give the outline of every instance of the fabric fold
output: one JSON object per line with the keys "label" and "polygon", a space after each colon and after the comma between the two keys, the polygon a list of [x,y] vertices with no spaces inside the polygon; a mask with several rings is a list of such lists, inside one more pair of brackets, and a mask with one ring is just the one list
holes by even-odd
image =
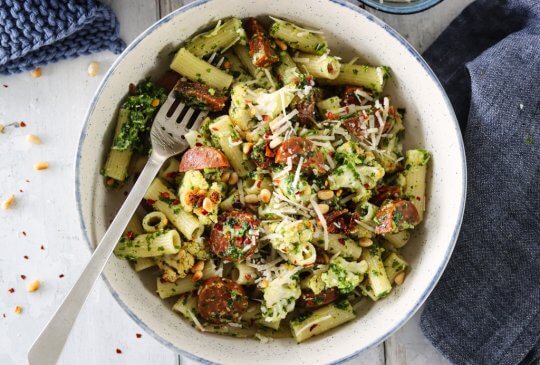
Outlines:
{"label": "fabric fold", "polygon": [[428,300],[421,318],[421,327],[426,336],[448,359],[457,364],[532,364],[538,361],[538,348],[540,341],[540,172],[540,2],[528,0],[477,0],[461,14],[425,53],[425,57],[439,77],[451,100],[462,127],[467,158],[468,178],[468,194],[462,229],[452,258],[440,282]]}

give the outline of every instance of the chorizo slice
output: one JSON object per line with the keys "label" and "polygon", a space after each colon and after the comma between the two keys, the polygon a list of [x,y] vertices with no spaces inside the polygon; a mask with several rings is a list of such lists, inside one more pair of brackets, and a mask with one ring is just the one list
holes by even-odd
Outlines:
{"label": "chorizo slice", "polygon": [[410,201],[404,200],[389,200],[381,206],[374,219],[374,220],[377,225],[375,228],[375,233],[378,234],[395,233],[405,229],[412,228],[420,222],[420,218],[417,209]]}
{"label": "chorizo slice", "polygon": [[323,153],[317,149],[311,140],[301,137],[293,137],[284,141],[279,147],[276,153],[275,160],[276,163],[286,163],[289,158],[291,158],[293,165],[298,165],[300,157],[304,158],[302,166],[302,172],[311,172],[315,171],[319,176],[327,172],[325,164],[325,159]]}
{"label": "chorizo slice", "polygon": [[196,146],[187,150],[182,157],[179,168],[180,172],[210,168],[216,168],[229,167],[230,164],[226,156],[220,151],[212,147],[206,146]]}
{"label": "chorizo slice", "polygon": [[240,210],[232,210],[223,214],[212,228],[210,235],[209,244],[211,249],[217,256],[229,261],[240,261],[251,255],[256,251],[258,242],[258,229],[260,222],[253,213]]}
{"label": "chorizo slice", "polygon": [[247,19],[243,24],[249,38],[249,53],[254,65],[258,67],[268,67],[280,60],[274,49],[272,43],[263,26],[257,19],[252,17]]}
{"label": "chorizo slice", "polygon": [[206,321],[218,324],[232,322],[239,322],[242,315],[246,310],[248,306],[248,300],[244,288],[239,284],[229,279],[218,277],[211,277],[204,282],[198,294],[198,309],[199,313]]}

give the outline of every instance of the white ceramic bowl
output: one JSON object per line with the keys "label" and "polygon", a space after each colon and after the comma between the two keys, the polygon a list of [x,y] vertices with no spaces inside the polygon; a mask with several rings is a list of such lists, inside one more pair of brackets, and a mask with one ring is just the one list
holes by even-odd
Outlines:
{"label": "white ceramic bowl", "polygon": [[394,290],[388,298],[365,308],[355,321],[300,345],[289,339],[263,344],[255,340],[245,340],[199,333],[154,294],[155,278],[137,275],[127,262],[112,257],[105,271],[105,279],[113,295],[133,319],[165,345],[200,361],[236,364],[275,364],[279,363],[310,364],[339,362],[381,342],[406,322],[422,304],[440,277],[451,255],[459,230],[464,206],[466,173],[464,152],[460,132],[451,106],[441,86],[432,72],[414,49],[393,30],[376,18],[355,6],[339,0],[207,0],[196,2],[177,10],[148,29],[125,50],[107,73],[90,106],[80,140],[76,166],[76,193],[83,231],[92,249],[102,235],[123,198],[121,193],[115,195],[107,192],[99,172],[111,142],[114,116],[129,84],[164,71],[170,59],[170,52],[189,36],[204,29],[210,22],[233,15],[241,18],[268,14],[298,22],[308,27],[324,30],[333,52],[347,60],[358,54],[365,63],[390,65],[394,73],[385,91],[393,97],[393,104],[407,108],[405,147],[421,146],[432,152],[433,158],[429,168],[427,209],[425,221],[416,231],[403,253],[413,268],[404,284]]}

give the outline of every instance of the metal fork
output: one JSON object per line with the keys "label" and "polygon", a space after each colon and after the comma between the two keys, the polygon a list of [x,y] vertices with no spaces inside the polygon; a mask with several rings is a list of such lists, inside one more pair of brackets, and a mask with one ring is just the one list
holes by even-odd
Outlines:
{"label": "metal fork", "polygon": [[[93,286],[106,264],[128,223],[135,212],[149,186],[163,164],[167,159],[187,149],[188,145],[183,136],[190,130],[196,130],[208,113],[188,108],[182,102],[170,113],[175,100],[173,88],[155,117],[151,130],[151,136],[152,152],[147,163],[119,211],[98,245],[84,270],[55,313],[29,350],[28,359],[30,365],[42,365],[55,364],[61,352],[73,325],[83,305]],[[178,122],[179,115],[183,115],[182,119]],[[193,120],[192,125],[188,124]]]}

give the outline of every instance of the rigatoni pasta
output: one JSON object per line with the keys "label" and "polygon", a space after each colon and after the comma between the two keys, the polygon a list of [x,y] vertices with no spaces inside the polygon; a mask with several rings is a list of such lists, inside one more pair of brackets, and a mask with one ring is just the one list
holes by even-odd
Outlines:
{"label": "rigatoni pasta", "polygon": [[[430,153],[420,149],[404,151],[402,141],[406,120],[384,88],[390,73],[386,66],[343,63],[331,51],[323,33],[272,17],[269,29],[256,19],[241,20],[233,17],[219,22],[209,30],[193,37],[180,47],[170,65],[178,81],[174,90],[183,103],[210,112],[198,130],[191,130],[184,137],[190,148],[168,161],[145,193],[139,218],[135,216],[115,251],[116,256],[133,261],[136,272],[155,266],[157,294],[163,299],[177,297],[173,308],[201,331],[244,337],[293,337],[299,344],[354,319],[356,305],[363,300],[381,301],[405,280],[406,274],[411,268],[401,250],[424,217],[426,177]],[[137,97],[122,105],[110,160],[105,166],[104,175],[113,180],[112,188],[126,179],[130,154],[145,155],[144,132],[150,127],[146,122],[163,100],[164,91],[147,79]]]}

